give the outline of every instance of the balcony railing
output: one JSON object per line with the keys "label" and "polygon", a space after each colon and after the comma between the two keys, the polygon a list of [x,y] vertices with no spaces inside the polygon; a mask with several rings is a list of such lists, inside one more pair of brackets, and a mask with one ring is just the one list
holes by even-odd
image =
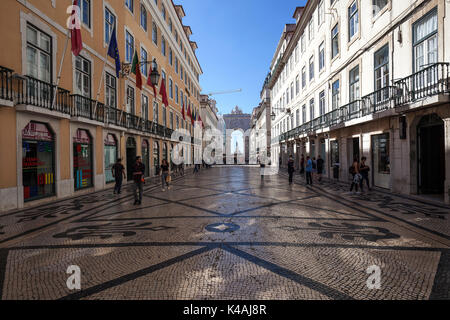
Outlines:
{"label": "balcony railing", "polygon": [[141,130],[143,129],[143,123],[141,118],[135,115],[128,113],[126,113],[126,126],[128,129]]}
{"label": "balcony railing", "polygon": [[33,78],[33,77],[26,76],[23,80],[19,80],[17,84],[17,103],[39,107],[53,111],[58,111],[66,114],[70,114],[70,92],[62,88],[58,88],[58,92],[57,92],[55,101],[53,104],[53,100],[55,97],[55,90],[56,86],[47,82]]}
{"label": "balcony railing", "polygon": [[71,115],[76,117],[80,117],[101,122],[105,122],[105,106],[101,103],[81,95],[75,94],[77,95],[71,95],[72,103],[72,110]]}
{"label": "balcony railing", "polygon": [[394,103],[398,92],[398,88],[393,86],[387,86],[372,93],[362,98],[363,103],[362,108],[362,116],[364,116],[375,113],[387,110],[394,107]]}
{"label": "balcony railing", "polygon": [[361,100],[356,100],[340,108],[341,110],[341,121],[347,121],[359,118],[362,116],[361,104]]}
{"label": "balcony railing", "polygon": [[13,70],[6,68],[0,66],[0,99],[12,101],[13,100],[12,81],[12,76]]}
{"label": "balcony railing", "polygon": [[428,66],[410,76],[396,82],[395,85],[398,89],[396,104],[397,106],[409,103],[435,95],[449,93],[450,91],[450,69],[450,63],[436,63]]}

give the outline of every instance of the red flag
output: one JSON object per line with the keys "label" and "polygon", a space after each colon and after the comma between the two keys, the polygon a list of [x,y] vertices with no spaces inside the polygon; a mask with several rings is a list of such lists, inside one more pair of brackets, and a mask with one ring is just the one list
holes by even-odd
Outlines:
{"label": "red flag", "polygon": [[[75,56],[79,55],[83,48],[83,46],[81,34],[81,24],[78,16],[75,10],[72,10],[72,17],[74,17],[74,19],[72,22],[71,35],[71,39],[72,51]],[[78,0],[74,0],[73,5],[74,6],[78,6]]]}
{"label": "red flag", "polygon": [[160,88],[160,92],[159,92],[162,97],[162,101],[165,106],[168,107],[169,104],[168,101],[165,85],[165,81],[166,80],[162,79]]}
{"label": "red flag", "polygon": [[184,105],[184,100],[182,103],[182,117],[184,121],[185,119],[185,111],[184,108],[185,110]]}
{"label": "red flag", "polygon": [[199,117],[198,121],[201,123],[202,127],[203,128],[204,128],[204,124],[202,120],[200,114]]}
{"label": "red flag", "polygon": [[190,108],[190,104],[188,104],[187,115],[188,117],[192,118],[191,109]]}
{"label": "red flag", "polygon": [[131,70],[136,76],[136,85],[141,91],[142,89],[142,75],[141,75],[139,59],[138,57],[137,50],[135,50],[135,54],[133,60],[132,66],[132,70]]}
{"label": "red flag", "polygon": [[155,99],[157,96],[156,90],[156,86],[152,84],[150,76],[152,71],[153,71],[151,67],[150,69],[147,80],[147,85],[148,85],[153,88],[154,94]]}

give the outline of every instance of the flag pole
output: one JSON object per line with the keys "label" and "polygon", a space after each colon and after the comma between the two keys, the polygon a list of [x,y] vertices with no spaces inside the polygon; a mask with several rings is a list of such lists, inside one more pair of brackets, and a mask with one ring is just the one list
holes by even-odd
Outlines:
{"label": "flag pole", "polygon": [[[111,33],[109,43],[106,49],[105,57],[100,81],[99,86],[96,97],[96,101],[93,114],[94,114],[95,116],[98,105],[98,101],[100,94],[103,82],[103,80],[105,76],[105,71],[107,63],[109,46],[110,46],[112,37],[112,35]],[[115,19],[114,24],[113,32],[116,31],[116,21]]]}
{"label": "flag pole", "polygon": [[70,30],[68,30],[67,33],[65,45],[62,56],[59,69],[55,87],[55,90],[52,102],[51,109],[52,111],[55,105],[58,89],[59,84],[60,82],[63,64],[69,41],[70,35]]}

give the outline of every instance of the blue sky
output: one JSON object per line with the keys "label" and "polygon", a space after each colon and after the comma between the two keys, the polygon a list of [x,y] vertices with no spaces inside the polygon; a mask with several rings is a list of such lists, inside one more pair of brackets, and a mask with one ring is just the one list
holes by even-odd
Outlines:
{"label": "blue sky", "polygon": [[285,24],[296,22],[292,17],[296,6],[305,6],[306,0],[175,0],[175,4],[182,4],[186,13],[183,23],[190,26],[193,33],[191,40],[196,41],[199,47],[196,53],[204,73],[200,78],[202,93],[206,93],[238,89],[242,89],[243,93],[235,93],[227,95],[219,95],[212,97],[217,101],[220,113],[227,114],[237,105],[247,113],[251,113],[252,109],[259,104],[259,95],[265,78],[269,71],[271,61]]}

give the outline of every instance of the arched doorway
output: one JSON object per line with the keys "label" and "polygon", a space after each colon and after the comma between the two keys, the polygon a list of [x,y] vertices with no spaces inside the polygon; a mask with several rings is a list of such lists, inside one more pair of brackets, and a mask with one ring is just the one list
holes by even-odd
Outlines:
{"label": "arched doorway", "polygon": [[112,168],[117,161],[118,150],[117,145],[117,140],[114,134],[107,134],[105,139],[104,142],[104,151],[105,157],[104,155],[105,165],[105,181],[108,185],[108,183],[112,183],[116,180],[115,179],[112,174]]}
{"label": "arched doorway", "polygon": [[135,164],[136,160],[137,151],[136,150],[136,142],[134,138],[130,137],[127,139],[126,148],[126,154],[127,160],[126,158],[127,172],[127,180],[129,181],[133,180],[133,165]]}
{"label": "arched doorway", "polygon": [[23,148],[22,169],[22,174],[24,193],[24,202],[31,201],[55,195],[55,185],[54,146],[54,134],[46,124],[34,122],[30,122],[22,131],[22,144]]}
{"label": "arched doorway", "polygon": [[418,155],[418,190],[420,194],[444,194],[445,172],[445,151],[444,128],[444,122],[437,114],[431,114],[422,117],[417,127]]}
{"label": "arched doorway", "polygon": [[153,162],[155,176],[159,174],[160,162],[159,145],[160,144],[156,141],[155,140],[153,147]]}

